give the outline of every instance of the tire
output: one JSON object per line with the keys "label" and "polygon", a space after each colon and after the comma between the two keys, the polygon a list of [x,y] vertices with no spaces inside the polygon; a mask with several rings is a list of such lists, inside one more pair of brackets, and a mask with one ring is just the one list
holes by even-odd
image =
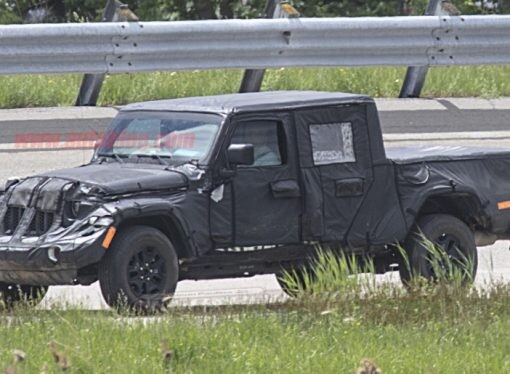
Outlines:
{"label": "tire", "polygon": [[36,306],[44,297],[48,289],[48,286],[39,286],[21,285],[9,284],[0,282],[0,299],[6,307],[11,308],[15,306],[16,304],[25,303],[31,306]]}
{"label": "tire", "polygon": [[132,226],[121,231],[115,238],[99,265],[99,281],[102,294],[107,304],[116,309],[126,308],[141,311],[154,311],[164,308],[170,301],[175,291],[178,282],[179,272],[178,258],[174,247],[169,239],[160,231],[154,228],[145,226]]}
{"label": "tire", "polygon": [[[429,281],[443,281],[450,282],[455,280],[451,277],[453,272],[448,269],[454,269],[462,276],[461,280],[464,285],[472,283],[475,277],[478,263],[477,252],[473,233],[467,225],[458,218],[443,214],[434,214],[420,218],[405,241],[403,246],[409,262],[401,261],[399,268],[400,277],[404,285],[408,286],[412,279],[421,277]],[[423,243],[423,236],[443,250],[446,256],[434,260],[431,256],[429,251]],[[436,270],[441,270],[441,278],[436,274]]]}

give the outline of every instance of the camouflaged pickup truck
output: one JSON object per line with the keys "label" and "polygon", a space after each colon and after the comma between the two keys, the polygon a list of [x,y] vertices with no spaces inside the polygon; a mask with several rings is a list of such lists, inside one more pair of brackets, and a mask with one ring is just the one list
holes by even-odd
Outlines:
{"label": "camouflaged pickup truck", "polygon": [[371,98],[352,94],[292,91],[225,95],[138,103],[123,107],[108,129],[89,164],[8,182],[0,202],[0,289],[6,302],[43,295],[49,285],[90,284],[98,280],[105,300],[114,307],[121,299],[126,305],[144,307],[169,301],[179,280],[250,276],[306,267],[319,246],[373,261],[377,272],[395,271],[401,264],[398,243],[408,252],[410,268],[399,267],[402,279],[407,282],[412,272],[431,279],[435,274],[419,233],[440,246],[459,267],[468,258],[472,264],[470,277],[476,274],[477,246],[487,245],[510,234],[510,153],[481,149],[449,148],[384,149],[376,106]]}

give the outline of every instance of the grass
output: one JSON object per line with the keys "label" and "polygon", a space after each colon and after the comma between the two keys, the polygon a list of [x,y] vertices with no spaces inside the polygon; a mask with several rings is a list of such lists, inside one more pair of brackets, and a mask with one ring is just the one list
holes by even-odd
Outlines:
{"label": "grass", "polygon": [[[100,95],[99,105],[121,105],[131,102],[188,96],[198,96],[234,92],[238,90],[242,75],[241,70],[216,70],[210,71],[140,73],[108,76]],[[405,68],[384,67],[362,68],[280,69],[268,71],[263,84],[263,90],[275,90],[304,89],[363,93],[376,97],[398,97],[405,73]],[[483,66],[479,67],[465,67],[433,68],[428,75],[422,97],[446,97],[477,96],[489,98],[504,96],[510,96],[510,66]],[[0,76],[0,108],[55,106],[73,105],[81,82],[81,75],[29,75],[25,76]]]}
{"label": "grass", "polygon": [[352,258],[334,256],[328,251],[323,251],[317,258],[314,269],[315,288],[298,299],[264,305],[181,308],[173,309],[153,317],[139,317],[126,314],[77,310],[32,311],[23,304],[13,311],[0,311],[0,369],[22,372],[61,372],[63,368],[72,373],[105,372],[250,373],[278,372],[283,373],[317,372],[324,373],[355,373],[360,366],[372,366],[373,371],[357,371],[361,373],[397,373],[456,373],[460,372],[507,373],[510,369],[510,286],[493,282],[490,286],[478,289],[439,282],[425,284],[421,283],[407,291],[390,283],[376,283],[369,277],[352,276],[352,271],[374,269],[370,263],[364,268]]}
{"label": "grass", "polygon": [[[150,319],[120,316],[106,312],[68,311],[40,311],[33,313],[18,311],[0,319],[0,370],[12,366],[14,349],[26,352],[26,359],[16,365],[20,372],[38,372],[45,366],[49,372],[60,372],[59,364],[53,358],[56,352],[60,362],[65,361],[69,372],[134,372],[149,373],[165,371],[203,373],[261,373],[274,372],[291,373],[310,372],[333,373],[354,373],[362,359],[369,358],[385,373],[455,373],[459,372],[504,373],[510,369],[510,317],[508,288],[499,288],[485,294],[403,294],[390,298],[362,298],[339,302],[332,299],[301,302],[293,301],[279,305],[178,310]],[[162,340],[173,357],[167,365],[163,359]],[[54,353],[49,345],[53,340],[55,346]]]}

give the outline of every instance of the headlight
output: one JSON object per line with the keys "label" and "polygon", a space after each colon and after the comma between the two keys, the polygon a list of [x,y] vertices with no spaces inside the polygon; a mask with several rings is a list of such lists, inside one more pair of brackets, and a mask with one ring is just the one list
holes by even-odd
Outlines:
{"label": "headlight", "polygon": [[79,218],[83,218],[84,217],[90,213],[95,209],[97,205],[94,203],[86,201],[71,201],[69,204],[69,213],[70,213],[68,218],[73,219]]}

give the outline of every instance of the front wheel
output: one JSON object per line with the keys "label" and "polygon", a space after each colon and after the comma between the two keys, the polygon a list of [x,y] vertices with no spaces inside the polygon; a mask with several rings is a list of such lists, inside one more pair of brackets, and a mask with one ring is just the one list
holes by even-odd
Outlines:
{"label": "front wheel", "polygon": [[137,310],[157,310],[169,303],[177,285],[178,279],[178,259],[175,249],[169,239],[160,231],[154,228],[145,226],[133,226],[120,232],[114,240],[99,266],[99,281],[102,294],[107,304],[114,308],[125,307]]}
{"label": "front wheel", "polygon": [[401,262],[399,269],[401,280],[406,286],[415,278],[423,278],[430,281],[445,281],[450,283],[456,280],[460,280],[462,284],[469,284],[473,282],[477,271],[477,251],[473,233],[463,221],[453,216],[442,214],[433,214],[420,218],[404,243],[405,257]]}
{"label": "front wheel", "polygon": [[49,287],[45,286],[17,285],[0,282],[0,299],[4,304],[6,306],[10,308],[20,303],[26,303],[29,305],[34,306],[38,304],[44,297]]}

